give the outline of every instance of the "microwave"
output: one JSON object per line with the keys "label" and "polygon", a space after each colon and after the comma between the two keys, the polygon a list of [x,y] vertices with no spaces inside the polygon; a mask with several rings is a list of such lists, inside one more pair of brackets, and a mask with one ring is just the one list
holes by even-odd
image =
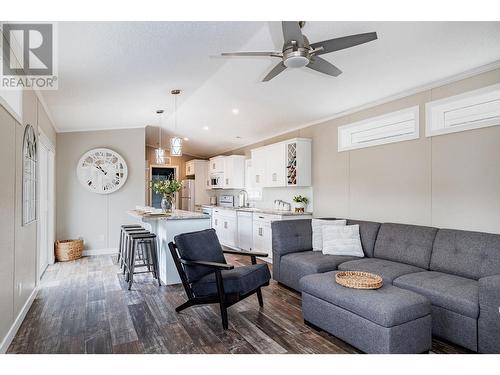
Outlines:
{"label": "microwave", "polygon": [[212,173],[210,176],[210,184],[211,188],[222,188],[223,186],[223,173]]}

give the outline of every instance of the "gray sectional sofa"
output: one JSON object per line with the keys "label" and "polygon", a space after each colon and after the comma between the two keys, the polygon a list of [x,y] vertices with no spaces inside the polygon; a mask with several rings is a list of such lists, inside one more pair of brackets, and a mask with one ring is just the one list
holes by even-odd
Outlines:
{"label": "gray sectional sofa", "polygon": [[359,224],[361,240],[365,258],[328,255],[312,250],[312,231],[310,219],[290,221],[277,221],[272,223],[273,263],[273,278],[283,284],[299,291],[308,283],[313,286],[322,278],[303,278],[307,276],[338,270],[351,270],[373,272],[383,277],[384,283],[425,297],[430,303],[433,335],[448,340],[471,350],[483,353],[500,353],[500,235],[402,224],[347,220],[347,225]]}

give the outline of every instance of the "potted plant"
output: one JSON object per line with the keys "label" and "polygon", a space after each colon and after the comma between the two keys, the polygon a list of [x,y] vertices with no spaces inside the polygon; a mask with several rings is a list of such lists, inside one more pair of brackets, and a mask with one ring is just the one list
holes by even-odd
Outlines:
{"label": "potted plant", "polygon": [[158,194],[162,195],[161,207],[165,213],[175,211],[175,194],[182,189],[182,184],[179,180],[173,179],[159,179],[151,182],[153,190]]}
{"label": "potted plant", "polygon": [[308,198],[300,195],[297,195],[293,197],[293,201],[296,203],[295,212],[305,212],[308,202]]}

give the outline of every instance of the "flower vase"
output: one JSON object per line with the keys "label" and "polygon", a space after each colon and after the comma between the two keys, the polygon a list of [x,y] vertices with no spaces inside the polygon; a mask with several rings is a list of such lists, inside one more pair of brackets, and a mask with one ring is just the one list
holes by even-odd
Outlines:
{"label": "flower vase", "polygon": [[172,201],[170,198],[164,197],[163,197],[161,201],[161,207],[164,213],[167,213],[172,212]]}

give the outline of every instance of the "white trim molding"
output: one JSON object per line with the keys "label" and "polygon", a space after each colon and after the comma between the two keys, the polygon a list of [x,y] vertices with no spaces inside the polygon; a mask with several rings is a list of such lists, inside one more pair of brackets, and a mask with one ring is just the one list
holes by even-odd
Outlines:
{"label": "white trim molding", "polygon": [[32,292],[19,313],[0,345],[0,353],[6,353],[15,336],[26,316],[32,304],[35,299],[39,289],[38,285]]}
{"label": "white trim molding", "polygon": [[476,90],[434,101],[426,103],[426,135],[427,137],[492,126],[500,125],[500,84],[497,84]]}
{"label": "white trim molding", "polygon": [[118,249],[116,248],[104,248],[102,249],[93,249],[85,250],[82,252],[82,256],[92,256],[105,255],[109,255],[118,254]]}
{"label": "white trim molding", "polygon": [[366,119],[361,121],[338,127],[338,152],[386,144],[415,139],[419,139],[419,105],[411,107],[379,116]]}

